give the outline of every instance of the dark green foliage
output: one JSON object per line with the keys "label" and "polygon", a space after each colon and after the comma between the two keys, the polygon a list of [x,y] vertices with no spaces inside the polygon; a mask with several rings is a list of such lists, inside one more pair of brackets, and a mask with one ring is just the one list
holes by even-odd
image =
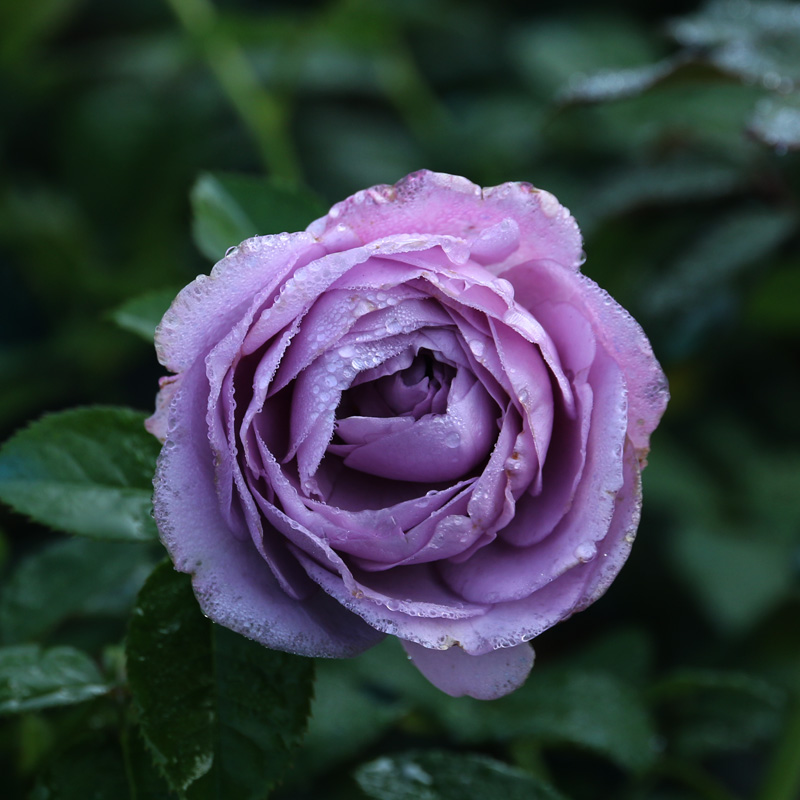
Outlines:
{"label": "dark green foliage", "polygon": [[361,789],[373,800],[479,800],[492,796],[501,796],[510,800],[566,800],[546,783],[523,771],[486,757],[433,751],[380,758],[359,768],[356,778]]}
{"label": "dark green foliage", "polygon": [[177,573],[168,562],[158,567],[143,587],[132,616],[126,646],[128,677],[141,732],[161,772],[176,793],[193,798],[263,798],[280,778],[305,729],[313,678],[313,661],[267,649],[208,621],[199,611],[187,576]]}

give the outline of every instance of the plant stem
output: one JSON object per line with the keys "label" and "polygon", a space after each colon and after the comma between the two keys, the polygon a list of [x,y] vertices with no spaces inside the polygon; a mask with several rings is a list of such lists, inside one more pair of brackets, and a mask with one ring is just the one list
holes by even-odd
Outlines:
{"label": "plant stem", "polygon": [[264,165],[271,175],[293,185],[301,183],[301,176],[295,149],[288,131],[288,113],[284,104],[260,85],[258,78],[240,47],[218,28],[216,11],[210,0],[167,0],[175,15],[189,35],[197,45],[226,95],[254,138]]}
{"label": "plant stem", "polygon": [[788,713],[783,732],[778,741],[766,773],[766,777],[756,800],[796,800],[800,795],[800,683],[790,699]]}

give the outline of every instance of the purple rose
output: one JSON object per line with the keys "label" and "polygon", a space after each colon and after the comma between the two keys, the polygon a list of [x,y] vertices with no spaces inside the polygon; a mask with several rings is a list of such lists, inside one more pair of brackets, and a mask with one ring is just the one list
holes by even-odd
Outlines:
{"label": "purple rose", "polygon": [[581,237],[575,221],[551,194],[517,182],[483,190],[461,177],[421,171],[395,184],[360,191],[301,232],[248,239],[180,293],[157,329],[158,359],[176,375],[164,379],[149,429],[165,441],[157,470],[154,503],[158,529],[178,569],[192,574],[197,598],[208,617],[270,647],[310,656],[353,656],[388,634],[397,636],[422,674],[448,694],[495,699],[523,683],[534,661],[530,639],[599,598],[621,568],[633,542],[640,512],[640,478],[650,438],[668,399],[664,376],[640,327],[616,302],[581,272]]}

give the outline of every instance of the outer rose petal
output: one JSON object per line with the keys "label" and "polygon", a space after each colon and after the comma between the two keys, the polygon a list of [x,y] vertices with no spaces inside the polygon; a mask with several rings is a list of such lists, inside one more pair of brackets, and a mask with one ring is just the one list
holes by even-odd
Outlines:
{"label": "outer rose petal", "polygon": [[173,401],[168,439],[159,459],[154,499],[156,519],[162,539],[177,569],[192,574],[195,593],[204,612],[214,621],[271,647],[304,655],[355,656],[380,641],[383,636],[322,592],[316,591],[305,601],[294,600],[285,593],[251,542],[236,539],[222,516],[214,486],[213,462],[208,443],[203,402],[208,391],[201,363],[184,375],[182,390]]}
{"label": "outer rose petal", "polygon": [[209,276],[201,275],[181,291],[161,321],[156,332],[156,350],[160,363],[177,373],[188,369],[196,359],[201,358],[227,335],[246,310],[255,304],[258,298],[268,296],[297,265],[322,256],[325,252],[307,232],[263,237],[246,240],[215,265]]}
{"label": "outer rose petal", "polygon": [[537,305],[546,302],[550,303],[565,302],[574,306],[591,323],[596,338],[617,362],[625,374],[628,403],[628,435],[639,453],[640,460],[644,463],[649,447],[649,438],[664,412],[669,398],[665,376],[653,353],[651,346],[641,327],[630,314],[593,281],[585,275],[564,270],[560,264],[545,261],[515,267],[502,274],[514,285],[517,300],[535,315]]}
{"label": "outer rose petal", "polygon": [[483,700],[497,699],[519,688],[526,681],[534,662],[534,649],[528,644],[522,644],[512,648],[501,648],[480,656],[469,655],[456,645],[446,650],[429,649],[407,641],[402,641],[404,648],[415,665],[432,684],[453,697],[469,696]]}
{"label": "outer rose petal", "polygon": [[[333,207],[327,215],[308,226],[307,232],[324,239],[342,228],[353,231],[364,243],[390,235],[412,231],[421,234],[448,233],[475,243],[476,262],[487,265],[491,258],[499,258],[494,264],[498,265],[507,259],[519,263],[535,259],[550,259],[572,269],[577,269],[582,260],[582,241],[576,222],[554,196],[525,183],[508,183],[485,190],[462,177],[423,170],[411,174],[393,186],[381,185],[360,192]],[[511,250],[516,231],[505,220],[517,223],[519,234],[519,246]]]}

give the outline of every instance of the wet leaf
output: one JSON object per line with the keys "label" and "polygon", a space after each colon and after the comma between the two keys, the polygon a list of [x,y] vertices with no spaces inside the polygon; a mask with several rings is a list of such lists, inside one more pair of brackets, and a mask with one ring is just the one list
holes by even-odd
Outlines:
{"label": "wet leaf", "polygon": [[125,408],[87,407],[47,415],[18,433],[5,443],[0,451],[0,498],[13,508],[41,523],[63,531],[100,539],[119,540],[148,540],[157,538],[156,527],[151,512],[152,478],[160,445],[144,428],[145,415]]}
{"label": "wet leaf", "polygon": [[704,758],[732,751],[741,752],[771,738],[779,729],[786,700],[785,692],[760,678],[749,674],[730,671],[686,670],[671,675],[654,686],[650,693],[665,719],[672,747],[683,756],[691,758]]}
{"label": "wet leaf", "polygon": [[[323,771],[356,755],[384,735],[386,731],[414,708],[411,698],[405,693],[388,690],[370,675],[371,670],[363,668],[358,661],[321,659],[316,668],[316,679],[309,723],[302,751],[298,755],[301,771]],[[392,651],[387,662],[397,665],[403,654]]]}
{"label": "wet leaf", "polygon": [[608,175],[604,181],[582,199],[579,212],[582,228],[586,231],[593,229],[600,221],[642,207],[701,202],[708,199],[728,195],[742,184],[743,179],[737,167],[728,164],[686,159],[678,161],[669,161],[648,165],[637,165],[618,169]]}
{"label": "wet leaf", "polygon": [[758,103],[748,126],[750,134],[772,148],[779,154],[784,154],[789,151],[800,149],[800,94],[795,93],[788,96],[765,98]]}
{"label": "wet leaf", "polygon": [[620,71],[644,69],[659,57],[660,53],[646,32],[627,19],[607,14],[591,15],[561,19],[539,20],[515,29],[510,42],[510,51],[518,70],[534,85],[549,89],[552,94],[601,71]]}
{"label": "wet leaf", "polygon": [[157,764],[173,789],[192,798],[240,798],[246,800],[264,798],[287,767],[287,759],[305,731],[312,687],[313,661],[268,649],[207,620],[201,613],[192,592],[189,577],[175,571],[168,562],[157,567],[142,589],[132,618],[126,648],[130,687],[139,715],[142,734]]}
{"label": "wet leaf", "polygon": [[18,713],[71,704],[79,703],[107,693],[110,687],[103,679],[94,663],[88,655],[71,647],[56,647],[46,650],[34,645],[19,645],[0,648],[0,714]]}
{"label": "wet leaf", "polygon": [[686,60],[683,56],[673,58],[654,63],[626,69],[611,69],[572,79],[558,97],[561,102],[606,102],[637,95],[651,88],[661,81],[675,72]]}
{"label": "wet leaf", "polygon": [[709,60],[724,70],[736,75],[747,81],[759,81],[767,89],[791,89],[794,81],[800,80],[800,67],[796,55],[800,46],[800,12],[795,2],[756,2],[752,0],[713,0],[696,13],[672,21],[669,26],[670,33],[679,43],[688,47],[709,49]]}
{"label": "wet leaf", "polygon": [[378,800],[483,800],[490,797],[502,797],[506,800],[564,800],[563,796],[547,783],[521,770],[484,756],[432,751],[379,758],[359,768],[355,774],[358,784],[368,797]]}

